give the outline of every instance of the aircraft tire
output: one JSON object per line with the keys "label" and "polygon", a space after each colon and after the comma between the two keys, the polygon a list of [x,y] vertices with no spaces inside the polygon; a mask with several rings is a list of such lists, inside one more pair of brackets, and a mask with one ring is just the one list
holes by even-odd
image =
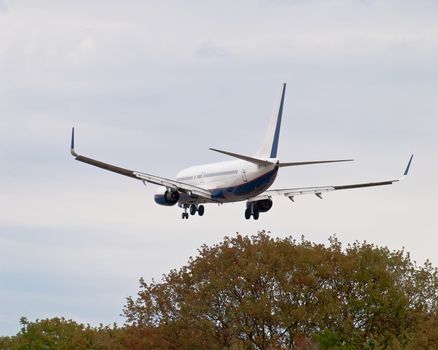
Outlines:
{"label": "aircraft tire", "polygon": [[197,210],[197,208],[195,204],[191,204],[190,207],[189,212],[190,210],[190,215],[195,215],[195,214]]}
{"label": "aircraft tire", "polygon": [[198,212],[199,216],[203,216],[204,214],[204,212],[205,210],[203,205],[199,205],[198,210]]}
{"label": "aircraft tire", "polygon": [[251,216],[251,212],[250,208],[247,208],[245,211],[245,219],[249,220]]}
{"label": "aircraft tire", "polygon": [[253,216],[254,220],[258,220],[259,218],[259,210],[258,210],[254,208],[253,212]]}

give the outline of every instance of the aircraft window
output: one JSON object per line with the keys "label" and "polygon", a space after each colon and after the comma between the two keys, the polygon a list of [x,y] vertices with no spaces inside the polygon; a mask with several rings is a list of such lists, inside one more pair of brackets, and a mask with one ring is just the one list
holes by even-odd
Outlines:
{"label": "aircraft window", "polygon": [[200,174],[201,175],[190,176],[182,177],[175,179],[178,181],[184,181],[196,179],[199,179],[203,177],[209,177],[222,176],[229,175],[238,174],[238,171],[236,170],[230,170],[232,171],[227,171],[212,173],[205,173],[204,175]]}
{"label": "aircraft window", "polygon": [[236,170],[231,170],[233,171],[228,171],[218,172],[214,173],[204,174],[204,177],[212,177],[216,176],[229,175],[236,174],[239,172]]}

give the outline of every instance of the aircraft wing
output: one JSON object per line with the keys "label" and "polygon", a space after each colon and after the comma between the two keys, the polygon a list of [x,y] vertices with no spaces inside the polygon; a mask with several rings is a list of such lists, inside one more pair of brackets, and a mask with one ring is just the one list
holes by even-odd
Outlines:
{"label": "aircraft wing", "polygon": [[215,202],[217,201],[212,199],[211,194],[208,190],[192,185],[182,182],[169,179],[124,168],[116,166],[83,156],[76,153],[74,149],[74,128],[72,128],[71,149],[71,153],[75,158],[76,160],[113,172],[136,179],[162,186],[182,192],[194,197],[199,197]]}
{"label": "aircraft wing", "polygon": [[376,182],[361,183],[342,185],[330,186],[310,187],[292,188],[276,189],[268,190],[257,196],[252,198],[248,199],[248,202],[252,202],[265,199],[269,199],[276,195],[282,195],[289,198],[293,201],[295,196],[308,194],[313,194],[322,199],[322,194],[328,192],[339,190],[369,187],[378,186],[389,185],[402,180],[408,175],[409,169],[413,158],[412,154],[403,174],[403,176],[398,179]]}

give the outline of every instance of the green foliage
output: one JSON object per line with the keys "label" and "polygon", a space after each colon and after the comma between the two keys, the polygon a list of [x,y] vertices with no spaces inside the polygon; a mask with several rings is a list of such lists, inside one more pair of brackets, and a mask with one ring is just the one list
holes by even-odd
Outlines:
{"label": "green foliage", "polygon": [[243,236],[227,237],[219,244],[201,247],[197,256],[189,259],[188,264],[177,270],[172,270],[159,281],[148,283],[141,279],[137,298],[129,297],[123,311],[126,321],[125,327],[91,327],[61,318],[34,321],[21,320],[22,329],[16,336],[0,338],[0,350],[54,349],[225,349],[236,350],[259,349],[342,350],[365,349],[438,349],[438,271],[428,262],[418,267],[404,251],[393,251],[364,242],[356,242],[343,248],[334,235],[327,245],[311,243],[303,238],[298,242],[292,238],[275,239],[263,232],[251,237]]}
{"label": "green foliage", "polygon": [[341,349],[343,344],[341,338],[336,334],[329,330],[327,330],[320,333],[318,333],[313,337],[316,342],[319,346],[319,350],[337,349]]}
{"label": "green foliage", "polygon": [[75,321],[58,318],[39,320],[32,322],[23,317],[19,322],[22,326],[21,330],[16,336],[0,338],[0,350],[47,350],[51,349],[62,350],[80,350],[93,349],[98,350],[123,349],[122,344],[124,331],[120,330],[116,325],[109,327],[100,326],[96,328],[77,323]]}
{"label": "green foliage", "polygon": [[[262,232],[252,237],[237,236],[233,238],[226,237],[222,243],[210,247],[202,246],[198,256],[190,259],[187,265],[166,275],[160,283],[140,281],[140,291],[136,299],[128,298],[124,311],[129,326],[140,328],[158,328],[163,335],[158,339],[166,339],[167,345],[182,348],[203,347],[197,340],[206,340],[216,348],[243,348],[248,349],[299,348],[301,339],[314,339],[321,348],[334,349],[394,347],[398,343],[403,349],[419,341],[419,331],[426,320],[436,319],[438,280],[437,271],[428,263],[418,268],[404,251],[390,251],[365,242],[352,244],[343,249],[336,237],[330,237],[330,245],[315,244],[303,239],[298,242],[292,238],[274,239]],[[188,331],[192,332],[188,346],[181,343]],[[432,348],[435,335],[431,334],[424,346]],[[306,348],[312,348],[312,344],[307,342]]]}

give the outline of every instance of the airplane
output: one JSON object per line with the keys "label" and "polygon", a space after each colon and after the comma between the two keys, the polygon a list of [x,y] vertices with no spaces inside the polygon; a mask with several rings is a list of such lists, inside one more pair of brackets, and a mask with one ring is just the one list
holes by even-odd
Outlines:
{"label": "airplane", "polygon": [[258,221],[260,213],[265,213],[271,209],[274,196],[284,196],[293,201],[296,196],[308,194],[313,194],[322,200],[322,194],[332,191],[387,185],[395,183],[405,178],[408,174],[413,158],[412,154],[401,178],[377,182],[360,183],[343,185],[291,188],[269,189],[275,180],[280,168],[294,166],[352,161],[353,159],[319,160],[313,161],[285,162],[280,161],[277,156],[286,87],[286,82],[281,85],[281,92],[272,114],[264,140],[258,152],[252,156],[211,148],[209,149],[236,159],[232,160],[195,166],[184,169],[178,173],[175,179],[170,179],[116,166],[77,154],[74,148],[74,127],[72,128],[70,153],[79,161],[110,171],[142,181],[145,185],[151,183],[160,186],[154,195],[154,199],[157,204],[165,206],[173,206],[177,204],[183,210],[181,219],[188,219],[189,215],[204,215],[204,204],[211,203],[220,204],[234,202],[246,201],[244,216],[247,220],[251,218]]}

